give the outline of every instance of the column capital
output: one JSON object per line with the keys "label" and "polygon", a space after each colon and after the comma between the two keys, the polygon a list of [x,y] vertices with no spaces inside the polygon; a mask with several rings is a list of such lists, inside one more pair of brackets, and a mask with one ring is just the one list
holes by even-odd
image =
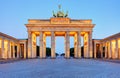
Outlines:
{"label": "column capital", "polygon": [[82,32],[80,29],[78,32]]}
{"label": "column capital", "polygon": [[32,31],[28,31],[27,30],[28,34],[32,34]]}
{"label": "column capital", "polygon": [[66,33],[67,36],[69,33],[69,31],[64,32]]}
{"label": "column capital", "polygon": [[1,40],[5,40],[4,36],[3,38],[2,36]]}
{"label": "column capital", "polygon": [[89,31],[87,32],[92,33],[94,31]]}

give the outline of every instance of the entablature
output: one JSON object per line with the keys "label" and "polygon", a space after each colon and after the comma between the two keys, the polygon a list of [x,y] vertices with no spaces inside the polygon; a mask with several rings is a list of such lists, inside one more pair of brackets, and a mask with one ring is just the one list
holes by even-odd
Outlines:
{"label": "entablature", "polygon": [[28,27],[73,27],[86,28],[92,28],[96,25],[94,24],[25,24],[27,28]]}
{"label": "entablature", "polygon": [[53,17],[49,19],[30,19],[28,20],[28,24],[92,24],[92,20],[90,19],[83,19],[85,20],[81,19],[83,20],[79,19],[75,19],[65,18],[59,18],[61,17],[57,18],[53,18]]}

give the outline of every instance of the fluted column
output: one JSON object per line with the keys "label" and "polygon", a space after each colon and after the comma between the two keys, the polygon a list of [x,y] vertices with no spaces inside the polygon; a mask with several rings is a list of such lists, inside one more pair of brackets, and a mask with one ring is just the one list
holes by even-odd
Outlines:
{"label": "fluted column", "polygon": [[78,47],[77,46],[78,50],[78,54],[77,52],[78,57],[76,58],[81,58],[81,36],[80,31],[78,31],[77,35],[78,41],[77,39],[78,43],[77,41],[78,44],[77,45]]}
{"label": "fluted column", "polygon": [[120,59],[120,39],[118,39],[118,59]]}
{"label": "fluted column", "polygon": [[11,58],[11,49],[10,40],[8,40],[8,46],[7,44],[8,49],[7,53],[8,51],[7,55],[7,58]]}
{"label": "fluted column", "polygon": [[66,48],[65,46],[66,50],[65,48],[66,52],[65,50],[66,54],[65,52],[65,58],[70,58],[70,40],[69,35],[69,31],[67,31],[65,37],[66,44],[65,42],[65,44]]}
{"label": "fluted column", "polygon": [[46,58],[46,34],[44,32],[43,37],[43,58]]}
{"label": "fluted column", "polygon": [[105,58],[107,58],[107,43],[105,41]]}
{"label": "fluted column", "polygon": [[27,54],[26,49],[26,43],[24,43],[24,58],[26,58],[26,52]]}
{"label": "fluted column", "polygon": [[43,58],[43,32],[40,32],[40,39],[39,37],[40,41],[40,51],[39,49],[40,58]]}
{"label": "fluted column", "polygon": [[88,41],[89,37],[88,39],[88,34],[87,31],[84,35],[84,58],[88,58],[89,56],[88,52],[89,54],[88,46],[89,48],[89,39]]}
{"label": "fluted column", "polygon": [[2,39],[0,39],[0,58],[2,58]]}
{"label": "fluted column", "polygon": [[28,32],[28,53],[27,57],[30,58],[31,58],[32,54],[32,32]]}
{"label": "fluted column", "polygon": [[109,52],[110,50],[109,54],[109,58],[112,58],[112,42],[110,40],[110,48]]}
{"label": "fluted column", "polygon": [[119,55],[118,50],[118,39],[116,39],[116,52],[115,50],[116,58],[120,57],[117,55]]}
{"label": "fluted column", "polygon": [[101,42],[100,46],[101,58],[103,58],[103,44]]}
{"label": "fluted column", "polygon": [[[17,58],[20,58],[20,44],[18,42],[17,47]],[[25,49],[25,48],[24,47],[24,49]]]}
{"label": "fluted column", "polygon": [[78,47],[77,45],[78,44],[77,41],[78,36],[77,38],[77,33],[75,33],[74,38],[74,56],[76,59],[78,55],[77,51],[78,52],[77,46]]}
{"label": "fluted column", "polygon": [[92,42],[92,31],[89,32],[89,36],[88,43],[89,41],[88,47],[89,49],[88,54],[91,59],[93,56],[92,45],[93,47]]}
{"label": "fluted column", "polygon": [[96,44],[94,40],[94,58],[96,58]]}
{"label": "fluted column", "polygon": [[31,40],[32,48],[31,57],[34,58],[36,57],[36,34],[33,32],[31,35],[32,39]]}
{"label": "fluted column", "polygon": [[55,58],[56,57],[55,52],[55,34],[52,30],[51,35],[51,58]]}
{"label": "fluted column", "polygon": [[12,46],[13,50],[13,58],[15,58],[15,43],[13,41],[13,48]]}
{"label": "fluted column", "polygon": [[110,56],[111,53],[110,48],[110,42],[108,42],[108,58],[111,58],[111,54]]}
{"label": "fluted column", "polygon": [[2,58],[4,58],[4,38],[2,38],[1,45],[2,43],[1,50],[2,51],[1,54]]}
{"label": "fluted column", "polygon": [[[22,52],[22,47],[20,43],[20,52],[19,56],[21,59],[22,54],[21,56]],[[26,58],[28,58],[27,55],[28,49],[26,53]]]}
{"label": "fluted column", "polygon": [[120,48],[118,48],[118,59],[120,59]]}

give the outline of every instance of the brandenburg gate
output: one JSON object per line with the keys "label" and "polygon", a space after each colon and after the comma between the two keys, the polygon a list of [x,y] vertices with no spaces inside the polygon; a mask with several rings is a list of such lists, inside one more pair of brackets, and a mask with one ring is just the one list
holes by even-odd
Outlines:
{"label": "brandenburg gate", "polygon": [[28,34],[28,52],[27,57],[30,58],[35,58],[36,56],[36,41],[37,43],[36,37],[38,37],[39,35],[40,48],[39,52],[40,56],[40,58],[46,58],[46,38],[47,36],[51,36],[51,58],[55,58],[56,57],[55,50],[55,37],[58,36],[64,36],[65,41],[64,45],[65,43],[65,58],[70,58],[70,36],[73,36],[74,38],[74,57],[77,58],[81,58],[81,36],[83,37],[84,49],[84,57],[87,58],[92,58],[93,53],[92,50],[92,32],[95,25],[96,24],[92,24],[92,20],[88,19],[87,20],[71,19],[66,16],[68,16],[67,12],[65,15],[62,11],[59,11],[55,14],[53,11],[53,17],[52,17],[49,19],[30,19],[28,20],[28,24],[25,24],[27,28]]}
{"label": "brandenburg gate", "polygon": [[[30,19],[28,20],[28,24],[25,24],[28,32],[28,39],[17,39],[4,33],[0,32],[0,59],[6,59],[21,58],[25,58],[23,59],[30,58],[35,58],[39,56],[41,58],[46,58],[47,53],[46,48],[46,38],[47,36],[51,36],[51,58],[56,58],[55,48],[56,38],[57,36],[61,36],[64,37],[65,53],[65,58],[69,58],[74,55],[74,58],[82,58],[80,57],[89,58],[99,58],[116,59],[120,59],[120,32],[116,34],[110,36],[103,39],[92,39],[92,32],[95,25],[96,24],[92,24],[92,20],[88,19],[82,20],[84,19],[72,19],[68,17],[68,12],[64,13],[65,12],[61,11],[61,7],[59,5],[59,11],[55,13],[53,10],[53,17],[52,17],[49,19]],[[70,39],[71,35],[74,39],[74,53],[70,51]],[[39,50],[38,51],[38,46],[39,46]],[[37,45],[38,44],[39,42],[39,45]]]}

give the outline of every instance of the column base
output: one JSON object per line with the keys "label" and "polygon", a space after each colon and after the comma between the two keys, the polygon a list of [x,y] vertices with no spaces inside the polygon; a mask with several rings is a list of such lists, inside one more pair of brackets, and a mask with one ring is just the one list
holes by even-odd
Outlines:
{"label": "column base", "polygon": [[70,57],[63,57],[66,59],[70,59]]}
{"label": "column base", "polygon": [[95,58],[88,57],[84,57],[84,59],[93,59]]}
{"label": "column base", "polygon": [[42,59],[46,59],[46,57],[42,57]]}
{"label": "column base", "polygon": [[42,59],[42,57],[39,58]]}
{"label": "column base", "polygon": [[81,59],[81,57],[76,58],[79,59]]}
{"label": "column base", "polygon": [[25,59],[36,59],[38,57],[31,58],[33,57],[29,58],[22,58]]}
{"label": "column base", "polygon": [[51,57],[51,59],[56,59],[56,57]]}

